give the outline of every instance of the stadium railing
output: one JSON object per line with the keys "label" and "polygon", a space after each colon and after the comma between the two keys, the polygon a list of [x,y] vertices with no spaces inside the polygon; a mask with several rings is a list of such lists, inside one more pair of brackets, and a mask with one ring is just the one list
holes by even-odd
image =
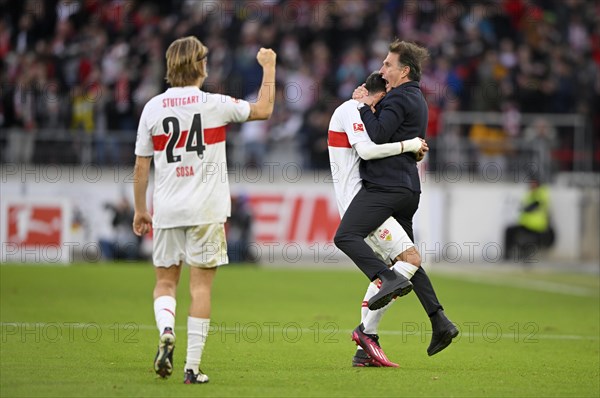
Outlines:
{"label": "stadium railing", "polygon": [[[498,112],[446,112],[441,115],[438,136],[427,138],[431,149],[427,160],[426,169],[428,173],[440,174],[446,179],[458,175],[476,180],[521,181],[525,178],[535,177],[550,180],[558,173],[567,172],[585,174],[600,170],[599,154],[594,152],[593,134],[587,128],[585,117],[575,114],[521,114],[517,120],[507,120],[505,114]],[[93,164],[99,166],[127,166],[134,164],[135,131],[96,131],[90,132],[62,129],[40,129],[32,132],[13,128],[0,130],[0,163],[65,164]],[[310,167],[309,156],[300,142],[302,131],[294,139],[282,142],[268,142],[263,162],[271,162],[269,167],[282,168],[292,161],[302,167]],[[234,128],[229,134],[228,147],[229,162],[236,165],[245,165],[246,149]],[[530,133],[541,120],[550,132],[546,139]]]}

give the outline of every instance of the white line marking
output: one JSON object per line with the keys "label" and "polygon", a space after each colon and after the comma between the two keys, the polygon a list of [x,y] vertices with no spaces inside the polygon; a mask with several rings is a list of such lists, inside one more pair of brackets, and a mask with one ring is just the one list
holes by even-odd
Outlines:
{"label": "white line marking", "polygon": [[[0,334],[4,334],[5,339],[16,332],[18,333],[18,328],[26,328],[30,330],[37,328],[53,327],[81,329],[88,328],[92,325],[108,330],[113,330],[117,327],[122,328],[129,327],[127,328],[137,327],[137,330],[155,330],[158,336],[158,330],[156,326],[152,325],[137,324],[133,322],[127,322],[101,325],[93,322],[0,322]],[[314,337],[316,332],[324,338],[332,338],[347,335],[349,340],[353,330],[348,329],[340,330],[335,330],[332,328],[325,329],[280,327],[264,326],[266,330],[277,333],[294,331],[294,333],[299,332]],[[538,334],[534,332],[519,331],[516,337],[521,342],[525,337],[533,342],[537,340],[587,340],[596,341],[600,340],[600,336],[588,335],[566,334]],[[424,335],[429,338],[431,331],[405,333],[399,330],[379,330],[379,335],[420,337]],[[215,325],[213,330],[218,332],[235,333],[246,333],[243,325],[238,328],[223,328]],[[476,333],[461,332],[456,339],[465,338],[481,338],[486,337],[482,332]],[[492,338],[514,340],[516,336],[512,333],[499,333]],[[187,330],[186,325],[176,325],[176,330],[180,333]],[[252,322],[252,333],[256,328],[257,324]],[[294,321],[289,324],[296,324]]]}

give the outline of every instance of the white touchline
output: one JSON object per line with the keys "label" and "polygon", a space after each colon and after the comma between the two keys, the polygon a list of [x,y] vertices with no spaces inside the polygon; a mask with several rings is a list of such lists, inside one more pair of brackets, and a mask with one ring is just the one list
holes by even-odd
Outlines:
{"label": "white touchline", "polygon": [[[97,324],[93,322],[76,322],[70,321],[68,322],[0,322],[0,327],[24,327],[28,328],[54,326],[61,326],[67,328],[81,329],[88,328],[90,324],[96,325],[103,329],[109,329],[113,328],[117,325],[122,327],[128,325],[134,326],[139,330],[158,330],[155,325],[136,324],[135,322],[116,322],[113,324]],[[547,340],[600,340],[600,336],[588,335],[566,334],[538,334],[535,332],[520,331],[517,336],[525,338],[529,335],[533,343],[536,339]],[[336,338],[346,335],[350,336],[353,330],[347,329],[342,330],[303,328],[293,329],[311,336],[316,332],[323,333],[323,337]],[[380,335],[401,336],[405,334],[412,337],[419,337],[423,335],[430,335],[431,331],[405,333],[398,330],[381,330],[377,332]],[[456,339],[465,338],[481,338],[485,337],[482,332],[476,333],[470,333],[462,331]],[[515,340],[515,333],[498,333],[497,336],[501,339]],[[221,328],[216,326],[215,331],[232,332],[242,332],[243,329],[237,328]],[[273,332],[287,332],[288,328],[274,327],[269,326],[267,329]],[[175,330],[180,332],[188,329],[185,325],[176,325]]]}

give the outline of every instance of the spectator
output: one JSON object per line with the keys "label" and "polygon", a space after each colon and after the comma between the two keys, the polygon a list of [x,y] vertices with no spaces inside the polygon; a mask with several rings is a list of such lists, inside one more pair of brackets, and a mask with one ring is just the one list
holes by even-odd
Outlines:
{"label": "spectator", "polygon": [[252,256],[248,249],[252,238],[252,225],[253,221],[252,214],[249,207],[248,198],[244,195],[232,196],[232,203],[231,214],[227,224],[227,254],[231,263],[238,262],[252,262],[257,261]]}
{"label": "spectator", "polygon": [[550,201],[548,188],[540,183],[538,179],[532,179],[529,189],[522,201],[521,213],[517,224],[508,227],[505,232],[504,250],[504,256],[505,260],[509,260],[513,258],[519,261],[527,261],[531,260],[531,256],[535,255],[540,248],[549,248],[554,244],[555,237],[550,215]]}
{"label": "spectator", "polygon": [[553,174],[552,152],[557,146],[557,131],[546,119],[540,118],[534,121],[531,126],[527,127],[524,131],[524,141],[529,161],[536,165],[540,181],[544,183],[550,182]]}
{"label": "spectator", "polygon": [[[265,120],[266,121],[257,121],[253,123],[249,123],[243,124],[240,130],[240,140],[243,147],[243,165],[255,167],[261,169],[264,162],[264,158],[267,150],[267,144],[268,128],[269,122]],[[256,94],[250,97],[256,98]]]}
{"label": "spectator", "polygon": [[94,117],[94,103],[90,95],[92,91],[78,85],[74,89],[73,93],[71,129],[73,133],[73,146],[74,152],[78,155],[80,163],[85,164],[91,163],[92,159],[92,135],[95,130]]}
{"label": "spectator", "polygon": [[129,201],[126,197],[122,197],[118,203],[105,203],[104,208],[112,213],[113,239],[101,239],[99,243],[101,248],[103,258],[110,260],[136,260],[140,258],[140,247],[141,239],[133,233],[132,226],[133,222],[134,210]]}
{"label": "spectator", "polygon": [[305,124],[301,129],[302,139],[307,150],[308,158],[307,166],[311,169],[325,170],[330,167],[329,160],[327,138],[327,133],[331,111],[323,104],[318,104],[309,111],[307,121],[306,119]]}
{"label": "spectator", "polygon": [[[506,165],[506,151],[508,147],[508,143],[506,133],[503,129],[490,127],[477,122],[470,128],[469,137],[476,150],[477,167],[480,175],[485,176],[491,173],[494,175],[498,172],[504,170]],[[488,172],[487,167],[492,167]],[[495,166],[489,166],[493,164]]]}
{"label": "spectator", "polygon": [[14,124],[9,134],[6,158],[8,162],[19,163],[30,163],[33,156],[35,138],[37,131],[36,107],[40,93],[36,78],[36,67],[32,57],[24,57],[23,67],[28,71],[20,75],[15,88],[9,90],[13,114],[9,116]]}
{"label": "spectator", "polygon": [[[485,110],[499,112],[507,100],[513,101],[518,113],[580,113],[597,127],[600,119],[593,111],[600,78],[600,29],[597,22],[599,2],[587,1],[552,2],[504,0],[494,2],[442,0],[430,1],[305,1],[297,3],[286,1],[260,2],[259,6],[249,0],[232,2],[214,2],[215,7],[205,7],[201,1],[75,1],[63,0],[51,2],[26,0],[19,2],[0,2],[0,37],[1,81],[10,88],[2,91],[1,129],[23,128],[27,119],[37,121],[17,134],[25,158],[33,156],[32,138],[38,128],[67,129],[71,124],[70,110],[77,104],[76,87],[89,87],[91,76],[97,75],[105,97],[93,110],[93,129],[103,130],[96,137],[102,140],[116,130],[127,140],[146,99],[164,88],[163,53],[174,37],[196,34],[210,45],[209,69],[213,71],[205,84],[212,91],[223,91],[238,98],[244,98],[258,88],[260,73],[253,60],[258,46],[271,46],[281,55],[279,79],[285,84],[287,104],[280,103],[305,125],[309,125],[315,104],[340,105],[386,52],[386,44],[395,37],[416,41],[426,46],[432,55],[432,62],[423,76],[423,87],[433,91],[437,104],[430,104],[435,112],[439,107],[441,120],[450,100],[458,104],[456,111]],[[28,102],[36,97],[35,89],[25,93],[17,86],[46,81],[55,84],[50,94],[61,99],[58,113]],[[29,67],[38,62],[46,66],[44,79],[33,77]],[[24,101],[6,106],[18,91]],[[105,151],[100,150],[101,162],[108,161]],[[439,131],[440,143],[448,132]],[[297,87],[302,88],[302,96],[296,95]]]}

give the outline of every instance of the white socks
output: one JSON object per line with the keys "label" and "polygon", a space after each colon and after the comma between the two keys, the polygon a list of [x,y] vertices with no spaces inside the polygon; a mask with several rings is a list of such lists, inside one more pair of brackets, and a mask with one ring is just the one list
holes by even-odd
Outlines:
{"label": "white socks", "polygon": [[175,322],[176,305],[176,301],[174,297],[168,296],[161,296],[156,298],[154,302],[154,310],[156,323],[160,334],[163,334],[164,328],[169,327],[174,330]]}
{"label": "white socks", "polygon": [[209,319],[201,318],[195,318],[188,315],[188,336],[187,355],[184,370],[188,369],[192,369],[196,375],[198,371],[202,355],[209,329],[210,321]]}
{"label": "white socks", "polygon": [[383,307],[377,310],[368,310],[367,314],[362,322],[364,327],[364,333],[369,334],[377,334],[378,327],[384,314],[392,305],[397,299],[393,299],[392,301]]}
{"label": "white socks", "polygon": [[[374,283],[370,283],[364,298],[361,310],[361,321],[364,327],[364,333],[369,334],[377,334],[379,324],[384,314],[391,306],[395,301],[395,299],[385,306],[378,310],[373,311],[369,310],[366,304],[370,298],[378,292],[379,288]],[[410,280],[418,269],[419,268],[407,262],[397,261],[393,267],[394,270]]]}
{"label": "white socks", "polygon": [[392,268],[397,272],[404,276],[405,277],[410,280],[414,275],[418,269],[419,268],[409,263],[401,261],[397,261]]}
{"label": "white socks", "polygon": [[371,297],[375,295],[378,291],[379,290],[376,284],[376,282],[369,283],[369,284],[362,303],[361,310],[361,323],[364,323],[365,318],[369,312],[368,306],[368,302]]}
{"label": "white socks", "polygon": [[[188,317],[188,323],[187,327],[188,333],[188,342],[185,369],[192,369],[196,375],[198,371],[202,355],[209,329],[210,319]],[[176,301],[174,297],[168,296],[161,296],[154,300],[154,308],[156,323],[161,335],[165,328],[170,327],[174,332],[175,324],[175,319]]]}
{"label": "white socks", "polygon": [[379,290],[379,285],[375,282],[371,282],[368,287],[363,300],[361,311],[361,322],[364,327],[364,332],[368,334],[377,334],[377,329],[383,315],[395,300],[378,310],[373,311],[368,309],[367,304],[370,298],[374,296]]}

